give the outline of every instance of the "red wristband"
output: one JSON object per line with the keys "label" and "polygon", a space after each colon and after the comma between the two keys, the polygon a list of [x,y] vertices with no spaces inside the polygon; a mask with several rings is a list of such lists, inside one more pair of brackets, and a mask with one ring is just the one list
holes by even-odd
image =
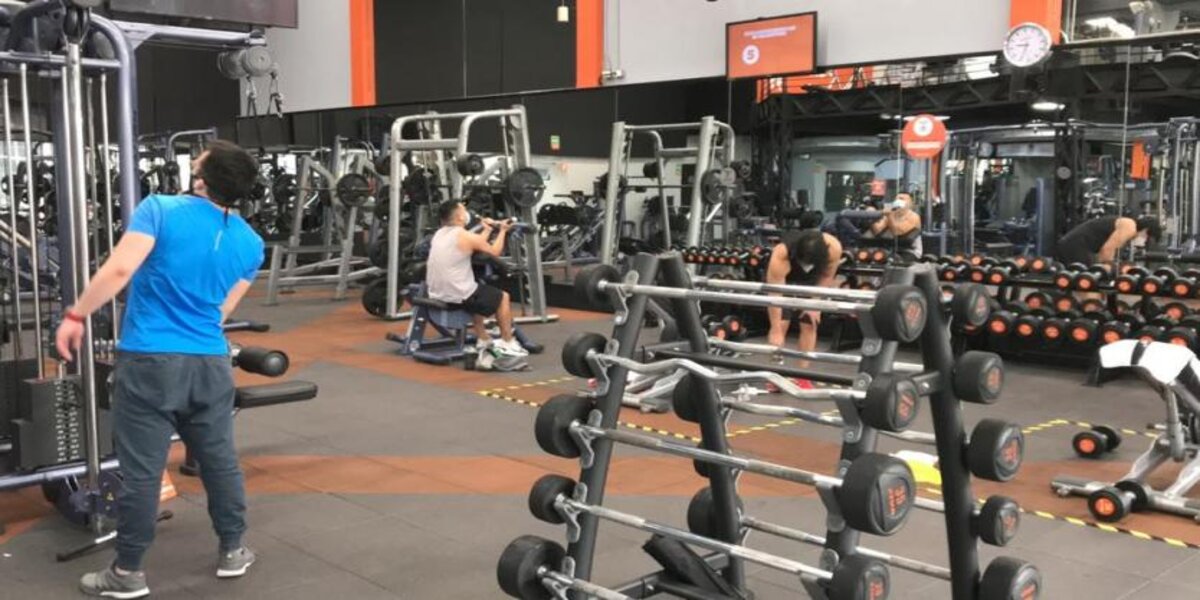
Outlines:
{"label": "red wristband", "polygon": [[72,321],[79,323],[84,323],[87,318],[76,313],[72,310],[68,310],[64,312],[64,319]]}

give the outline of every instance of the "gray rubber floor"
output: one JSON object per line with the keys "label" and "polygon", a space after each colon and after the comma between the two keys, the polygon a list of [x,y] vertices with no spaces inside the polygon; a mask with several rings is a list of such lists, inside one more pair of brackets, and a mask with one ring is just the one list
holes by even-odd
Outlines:
{"label": "gray rubber floor", "polygon": [[[178,481],[182,496],[164,505],[175,517],[162,524],[146,568],[154,598],[366,599],[395,598],[439,600],[501,598],[494,567],[503,547],[517,535],[536,534],[563,541],[564,531],[531,518],[524,499],[530,483],[549,468],[570,473],[572,463],[544,457],[533,440],[531,403],[583,383],[564,381],[557,353],[567,335],[584,329],[608,333],[612,325],[602,319],[575,318],[526,330],[547,345],[547,353],[533,358],[534,371],[476,380],[456,367],[415,367],[381,339],[384,332],[405,327],[371,320],[352,299],[340,304],[308,296],[288,298],[270,309],[249,300],[239,316],[269,321],[275,329],[263,338],[292,352],[296,367],[287,377],[318,382],[322,394],[313,402],[246,411],[237,418],[237,435],[251,490],[249,542],[261,559],[244,579],[220,582],[213,577],[215,547],[202,496],[192,482]],[[1078,498],[1072,514],[1025,515],[1018,539],[1002,553],[1033,561],[1043,570],[1046,598],[1193,600],[1200,597],[1200,555],[1196,550],[1065,520],[1087,514]],[[1004,399],[992,407],[967,407],[968,426],[984,416],[1008,418],[1030,426],[1058,420],[1100,422],[1135,428],[1162,417],[1162,403],[1137,381],[1118,381],[1100,389],[1081,386],[1083,372],[1010,363]],[[87,535],[50,513],[30,521],[0,544],[0,599],[75,599],[79,573],[105,566],[111,558],[106,550],[67,564],[55,563],[54,554],[86,542]],[[609,498],[608,505],[670,524],[682,525],[688,497],[701,484],[686,464],[629,475]],[[1109,461],[1088,464],[1073,458],[1068,443],[1078,425],[1058,424],[1028,432],[1028,461],[1045,465],[1037,475],[1058,467],[1083,475],[1099,467],[1118,470],[1149,442],[1134,435]],[[613,585],[655,570],[652,562],[640,549],[646,535],[607,524],[602,527],[595,581]],[[893,538],[864,538],[871,547],[941,564],[947,562],[942,516],[916,511],[907,527]],[[809,491],[798,488],[797,495],[752,495],[746,499],[747,510],[762,518],[815,532],[824,531],[824,512]],[[835,441],[837,432],[803,424],[764,426],[768,420],[736,417],[732,428],[762,428],[731,440],[733,446],[757,447],[773,440]],[[760,600],[805,597],[794,577],[751,566],[751,586]],[[893,569],[894,598],[950,598],[947,583]],[[754,533],[750,546],[800,560],[815,562],[818,550]],[[1013,494],[1027,507],[1060,506],[1045,481],[1019,480]],[[320,318],[364,329],[363,342],[332,342],[320,349]],[[1158,516],[1146,523],[1194,540],[1200,525],[1176,517]],[[668,464],[646,453],[621,448],[617,455],[647,465]],[[645,422],[671,431],[671,417],[656,415]],[[477,392],[512,386],[489,397]],[[983,547],[985,561],[999,552]],[[905,446],[888,442],[891,451]]]}

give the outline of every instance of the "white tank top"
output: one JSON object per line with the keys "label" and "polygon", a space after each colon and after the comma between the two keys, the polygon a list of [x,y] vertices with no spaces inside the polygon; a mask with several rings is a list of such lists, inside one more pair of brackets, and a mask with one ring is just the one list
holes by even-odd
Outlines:
{"label": "white tank top", "polygon": [[440,228],[433,236],[427,266],[426,284],[430,298],[444,302],[457,304],[462,302],[473,294],[478,287],[471,264],[471,252],[464,252],[458,244],[459,234],[465,230],[457,225]]}

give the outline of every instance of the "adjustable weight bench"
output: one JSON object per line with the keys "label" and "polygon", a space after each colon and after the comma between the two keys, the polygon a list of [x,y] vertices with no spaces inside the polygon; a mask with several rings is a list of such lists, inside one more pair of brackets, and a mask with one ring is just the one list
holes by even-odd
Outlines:
{"label": "adjustable weight bench", "polygon": [[[1131,368],[1159,393],[1166,405],[1167,419],[1159,434],[1144,453],[1137,458],[1128,472],[1115,485],[1068,476],[1055,477],[1050,486],[1060,496],[1074,495],[1087,497],[1089,509],[1094,517],[1102,521],[1117,522],[1131,512],[1154,510],[1185,516],[1200,522],[1200,500],[1185,496],[1200,480],[1200,361],[1188,347],[1168,343],[1124,340],[1102,346],[1098,352],[1102,369]],[[1151,474],[1168,460],[1185,464],[1171,486],[1162,491],[1154,490],[1146,481]]]}
{"label": "adjustable weight bench", "polygon": [[[453,304],[429,298],[425,283],[411,285],[409,299],[413,309],[407,332],[404,336],[389,332],[385,338],[401,345],[400,354],[411,356],[418,361],[431,364],[446,365],[465,357],[467,344],[475,344],[476,336],[468,331],[473,323],[473,316],[462,308],[461,304]],[[532,341],[514,326],[514,338],[533,355],[542,351],[542,346]],[[437,336],[427,338],[426,333],[431,326]]]}

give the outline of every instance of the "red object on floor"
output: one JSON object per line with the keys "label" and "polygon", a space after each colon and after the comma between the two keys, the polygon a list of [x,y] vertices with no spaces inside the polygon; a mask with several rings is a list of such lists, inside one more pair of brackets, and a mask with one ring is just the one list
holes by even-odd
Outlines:
{"label": "red object on floor", "polygon": [[[810,390],[816,388],[811,380],[799,378],[793,378],[792,381],[794,383],[803,390]],[[766,388],[769,392],[776,393],[780,391],[778,387],[771,383],[767,383]]]}

